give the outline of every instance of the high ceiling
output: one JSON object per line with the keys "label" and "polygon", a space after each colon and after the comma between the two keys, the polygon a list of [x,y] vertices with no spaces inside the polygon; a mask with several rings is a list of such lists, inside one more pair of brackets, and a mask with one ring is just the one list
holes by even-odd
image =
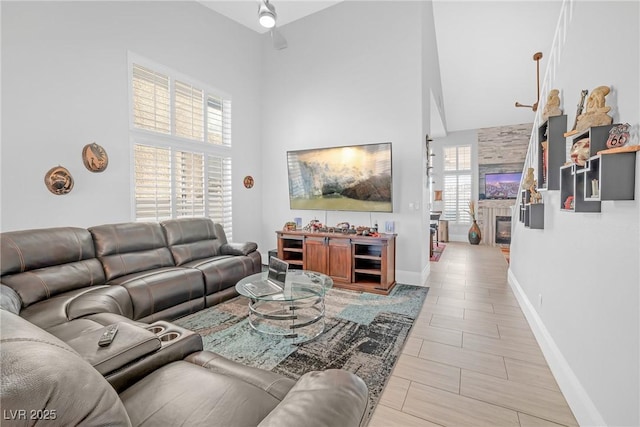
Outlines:
{"label": "high ceiling", "polygon": [[[433,4],[436,34],[444,99],[435,101],[444,105],[447,132],[487,127],[534,122],[534,112],[529,108],[515,108],[515,102],[532,105],[536,100],[536,63],[533,59],[534,52],[543,52],[543,58],[540,62],[540,71],[542,80],[562,3],[560,0],[534,1],[434,0]],[[256,22],[259,0],[207,1],[202,0],[202,4],[260,33],[267,32]],[[339,3],[339,1],[285,0],[271,0],[278,15],[277,22],[279,27]]]}

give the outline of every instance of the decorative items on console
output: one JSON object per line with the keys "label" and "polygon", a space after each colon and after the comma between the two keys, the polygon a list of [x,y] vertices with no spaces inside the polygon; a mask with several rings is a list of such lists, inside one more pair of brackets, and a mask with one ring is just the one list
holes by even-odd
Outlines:
{"label": "decorative items on console", "polygon": [[[379,235],[378,230],[378,224],[376,221],[373,227],[365,226],[359,226],[351,225],[347,222],[341,222],[334,226],[328,226],[324,225],[318,220],[314,219],[309,222],[302,230],[310,232],[335,233],[359,235],[376,237]],[[288,221],[283,225],[283,230],[288,231],[294,231],[300,228],[296,222]]]}

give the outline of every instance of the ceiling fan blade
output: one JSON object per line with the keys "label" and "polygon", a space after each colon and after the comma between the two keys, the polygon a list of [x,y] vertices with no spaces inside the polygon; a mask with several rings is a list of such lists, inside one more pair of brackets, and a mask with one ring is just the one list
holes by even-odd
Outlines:
{"label": "ceiling fan blade", "polygon": [[286,40],[279,31],[278,32],[275,26],[270,30],[271,39],[272,37],[273,46],[275,49],[280,50],[287,48],[287,42]]}

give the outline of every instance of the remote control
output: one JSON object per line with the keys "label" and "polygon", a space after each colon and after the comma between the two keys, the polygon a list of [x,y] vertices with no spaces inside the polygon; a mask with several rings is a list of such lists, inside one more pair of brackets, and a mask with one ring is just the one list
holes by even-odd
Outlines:
{"label": "remote control", "polygon": [[106,330],[102,335],[100,338],[98,343],[100,347],[104,347],[109,346],[112,342],[116,334],[118,329],[118,325],[117,324],[113,324],[113,325],[108,326]]}

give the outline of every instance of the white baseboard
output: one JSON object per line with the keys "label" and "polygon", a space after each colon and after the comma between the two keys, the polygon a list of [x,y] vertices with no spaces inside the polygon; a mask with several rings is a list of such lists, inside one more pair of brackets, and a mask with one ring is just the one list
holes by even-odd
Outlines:
{"label": "white baseboard", "polygon": [[553,374],[579,425],[584,426],[607,426],[602,416],[566,360],[520,285],[512,270],[508,269],[508,281],[520,305]]}
{"label": "white baseboard", "polygon": [[417,272],[400,270],[396,270],[395,274],[397,283],[414,285],[419,286],[423,286],[426,281],[426,277],[428,277],[428,273],[424,270],[428,270],[428,266],[421,272]]}

